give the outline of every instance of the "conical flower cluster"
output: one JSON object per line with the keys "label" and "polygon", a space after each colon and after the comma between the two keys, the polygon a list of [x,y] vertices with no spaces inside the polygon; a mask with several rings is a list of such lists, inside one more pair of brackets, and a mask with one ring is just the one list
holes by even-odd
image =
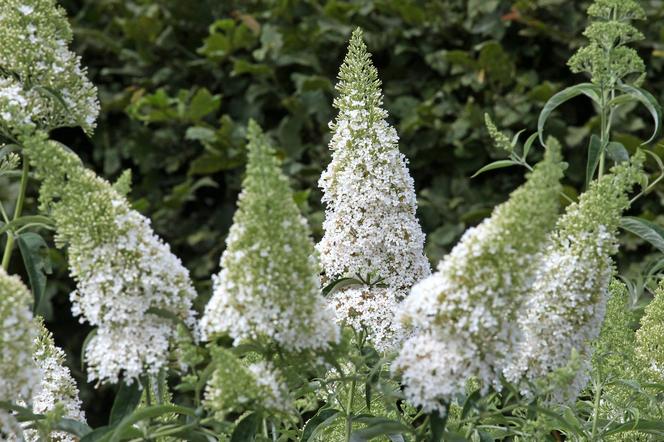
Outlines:
{"label": "conical flower cluster", "polygon": [[281,381],[279,373],[268,363],[261,361],[247,364],[236,356],[230,350],[219,347],[213,346],[211,351],[215,370],[205,389],[205,395],[204,406],[216,414],[217,418],[221,420],[230,412],[241,412],[247,409],[257,408],[265,410],[271,413],[287,413],[293,410],[293,403],[289,397],[286,385]]}
{"label": "conical flower cluster", "polygon": [[[604,384],[602,392],[601,413],[605,419],[619,422],[626,421],[626,410],[638,410],[642,419],[662,418],[662,409],[651,402],[657,401],[656,395],[642,394],[635,394],[634,382],[638,382],[644,390],[647,390],[646,384],[652,380],[649,376],[648,369],[644,370],[644,364],[637,358],[635,325],[638,321],[637,311],[630,309],[629,294],[626,284],[614,278],[609,285],[609,297],[606,308],[606,312],[599,336],[593,345],[592,363],[594,372]],[[638,442],[655,440],[647,434],[635,431],[616,434],[610,441]]]}
{"label": "conical flower cluster", "polygon": [[633,325],[639,319],[635,312],[629,310],[629,294],[626,285],[615,278],[610,283],[605,315],[599,335],[593,345],[592,366],[599,373],[601,378],[618,377],[625,379],[635,379],[638,375],[634,364],[636,360],[635,349],[635,341],[636,337]]}
{"label": "conical flower cluster", "polygon": [[306,221],[299,212],[287,179],[283,174],[273,149],[257,124],[252,121],[249,125],[247,170],[232,226],[226,241],[227,246],[221,258],[221,271],[214,279],[214,294],[207,306],[201,322],[202,333],[208,340],[217,334],[228,334],[237,341],[269,339],[288,351],[324,348],[338,339],[338,331],[331,310],[327,308],[320,292],[319,269]]}
{"label": "conical flower cluster", "polygon": [[[643,158],[640,154],[631,163],[622,163],[614,167],[611,173],[593,182],[588,191],[581,195],[578,203],[570,205],[558,222],[555,231],[551,236],[541,258],[535,280],[530,289],[525,310],[519,321],[523,334],[517,357],[513,365],[506,370],[506,378],[515,382],[522,378],[532,381],[566,365],[573,351],[578,351],[584,361],[588,362],[592,352],[591,342],[597,337],[604,317],[609,285],[613,271],[611,255],[617,251],[616,236],[621,214],[629,205],[628,193],[642,175],[641,165]],[[573,397],[587,384],[587,370],[582,369],[568,391],[560,391],[555,399],[560,400]],[[528,389],[524,382],[523,391],[527,393]]]}
{"label": "conical flower cluster", "polygon": [[[65,365],[65,353],[55,345],[51,334],[39,320],[38,323],[39,335],[34,344],[33,357],[42,374],[40,388],[33,398],[32,409],[33,413],[42,414],[53,411],[59,406],[62,417],[72,419],[81,422],[85,422],[85,415],[81,409],[81,402],[78,396],[79,391],[69,369]],[[49,435],[52,442],[75,442],[79,439],[70,433],[61,431],[54,431]],[[26,441],[37,442],[41,440],[37,430],[25,430]]]}
{"label": "conical flower cluster", "polygon": [[47,140],[44,134],[40,133],[23,141],[26,154],[42,182],[40,193],[41,209],[48,212],[55,221],[57,231],[56,244],[68,247],[70,271],[78,286],[71,296],[73,313],[97,328],[85,351],[89,380],[117,382],[122,374],[129,384],[144,371],[155,374],[166,364],[170,345],[175,335],[176,325],[173,320],[158,315],[160,310],[179,317],[191,327],[196,326],[191,303],[196,295],[187,270],[169,248],[152,230],[149,220],[131,208],[126,198],[107,182],[83,166],[77,156],[57,143]]}
{"label": "conical flower cluster", "polygon": [[524,185],[512,193],[508,201],[497,207],[491,216],[476,227],[469,229],[448,256],[440,262],[436,272],[416,285],[400,310],[400,319],[407,325],[415,328],[415,334],[405,342],[399,356],[393,364],[393,369],[402,374],[407,399],[427,411],[442,410],[442,404],[458,393],[462,393],[469,378],[478,378],[485,387],[498,385],[505,359],[512,351],[516,334],[514,325],[518,307],[522,302],[534,270],[532,265],[547,234],[553,227],[558,213],[559,183],[563,173],[559,143],[550,139],[544,160],[536,166]]}
{"label": "conical flower cluster", "polygon": [[[31,350],[33,342],[37,335],[30,308],[31,297],[30,293],[23,283],[16,277],[10,276],[0,266],[0,401],[31,403],[40,383],[41,374],[33,359]],[[15,434],[20,434],[20,427],[13,417],[5,411],[0,408],[0,440]]]}
{"label": "conical flower cluster", "polygon": [[86,77],[86,71],[81,66],[81,59],[68,49],[72,34],[65,12],[54,0],[3,0],[0,10],[0,95],[0,133],[11,134],[21,133],[26,126],[47,130],[63,126],[81,126],[88,134],[93,130],[99,110],[96,89]]}
{"label": "conical flower cluster", "polygon": [[[341,67],[336,88],[339,93],[333,104],[339,112],[335,122],[329,126],[334,132],[329,146],[332,151],[332,161],[320,178],[319,185],[324,194],[322,200],[326,205],[326,217],[323,225],[324,235],[317,247],[327,282],[343,277],[377,280],[384,289],[375,291],[376,286],[337,292],[330,302],[336,307],[339,320],[362,325],[378,347],[391,347],[398,341],[398,336],[385,336],[384,331],[393,329],[392,322],[385,324],[382,316],[374,316],[371,312],[377,305],[394,312],[394,307],[405,296],[412,285],[430,274],[430,266],[423,253],[424,235],[416,217],[417,205],[413,180],[409,174],[406,157],[399,151],[397,133],[386,121],[387,113],[382,107],[382,95],[377,73],[363,40],[361,30],[357,29],[352,35],[347,55]],[[357,304],[358,298],[364,302]]]}
{"label": "conical flower cluster", "polygon": [[637,348],[636,346],[637,355],[643,366],[657,382],[662,382],[664,378],[664,337],[664,279],[656,290],[654,298],[646,308],[644,316],[641,319],[641,325],[636,334]]}

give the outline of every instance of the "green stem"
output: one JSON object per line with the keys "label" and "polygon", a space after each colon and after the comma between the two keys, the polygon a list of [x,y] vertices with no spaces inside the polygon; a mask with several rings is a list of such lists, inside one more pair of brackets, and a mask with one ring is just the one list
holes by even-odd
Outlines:
{"label": "green stem", "polygon": [[[23,162],[19,192],[16,203],[13,216],[13,220],[18,219],[21,215],[23,208],[27,188],[29,171],[29,164],[24,155]],[[14,237],[12,233],[8,232],[7,240],[2,260],[2,266],[4,270],[8,270],[14,244]]]}
{"label": "green stem", "polygon": [[600,126],[600,142],[601,150],[598,169],[598,178],[601,178],[603,176],[605,167],[605,151],[607,122],[606,107],[606,93],[602,93],[602,102],[600,110],[600,118],[601,122]]}
{"label": "green stem", "polygon": [[353,401],[355,393],[356,385],[356,380],[357,379],[353,378],[350,389],[348,399],[347,397],[346,412],[346,420],[345,437],[345,441],[349,442],[350,440],[352,429],[352,413]]}
{"label": "green stem", "polygon": [[599,408],[601,396],[602,388],[601,382],[600,384],[596,379],[594,383],[595,384],[594,407],[593,422],[592,427],[591,440],[595,440],[596,435],[599,416]]}

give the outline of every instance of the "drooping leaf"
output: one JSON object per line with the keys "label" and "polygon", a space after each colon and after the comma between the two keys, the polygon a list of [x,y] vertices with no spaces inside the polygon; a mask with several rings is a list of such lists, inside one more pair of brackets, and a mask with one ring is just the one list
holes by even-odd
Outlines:
{"label": "drooping leaf", "polygon": [[343,278],[339,278],[333,281],[329,284],[323,288],[322,293],[323,296],[327,296],[343,288],[355,285],[360,285],[363,283],[355,278],[345,277]]}
{"label": "drooping leaf", "polygon": [[34,312],[36,313],[41,311],[46,289],[47,275],[52,273],[52,269],[50,260],[48,256],[48,246],[45,240],[39,234],[32,232],[24,232],[17,236],[16,241],[19,247],[20,251],[29,279],[34,298]]}
{"label": "drooping leaf", "polygon": [[242,418],[237,424],[230,438],[230,442],[251,442],[255,441],[255,437],[262,418],[259,412],[254,412]]}
{"label": "drooping leaf", "polygon": [[653,120],[654,126],[653,132],[650,138],[642,144],[647,144],[653,141],[659,132],[662,119],[662,110],[656,98],[649,92],[641,88],[632,85],[624,84],[619,84],[618,87],[622,92],[633,97],[644,105],[650,113]]}
{"label": "drooping leaf", "polygon": [[527,157],[534,142],[537,138],[538,134],[536,133],[532,133],[528,138],[524,144],[522,158],[527,161]]}
{"label": "drooping leaf", "polygon": [[354,419],[354,421],[368,424],[366,428],[359,429],[352,432],[350,438],[350,442],[365,442],[373,439],[379,436],[388,436],[392,440],[392,438],[403,433],[408,433],[411,429],[400,422],[384,418],[373,417],[372,417]]}
{"label": "drooping leaf", "polygon": [[81,437],[91,434],[92,430],[86,423],[77,421],[72,419],[64,418],[55,422],[54,429],[64,431],[71,434]]}
{"label": "drooping leaf", "polygon": [[538,123],[538,132],[541,145],[545,145],[544,140],[544,127],[551,113],[558,107],[564,103],[580,95],[586,95],[594,101],[599,103],[599,94],[598,87],[590,83],[583,83],[567,88],[562,91],[555,94],[549,99],[543,108],[539,116]]}
{"label": "drooping leaf", "polygon": [[138,382],[135,382],[131,385],[127,385],[122,383],[115,398],[111,411],[109,421],[109,425],[114,425],[120,422],[124,418],[133,412],[139,404],[141,399],[142,393]]}
{"label": "drooping leaf", "polygon": [[648,242],[660,251],[664,253],[664,228],[656,224],[644,219],[635,217],[623,217],[620,224],[622,228],[638,236]]}
{"label": "drooping leaf", "polygon": [[514,161],[510,160],[498,160],[487,165],[478,170],[471,178],[474,178],[483,173],[492,170],[509,167],[519,164]]}
{"label": "drooping leaf", "polygon": [[445,428],[447,424],[448,415],[447,411],[442,415],[437,412],[431,412],[429,419],[429,423],[431,434],[431,442],[442,442],[445,432]]}
{"label": "drooping leaf", "polygon": [[315,416],[308,420],[304,428],[300,442],[307,442],[314,439],[312,439],[313,434],[319,433],[326,427],[333,423],[340,414],[340,411],[335,409],[325,409],[318,412]]}

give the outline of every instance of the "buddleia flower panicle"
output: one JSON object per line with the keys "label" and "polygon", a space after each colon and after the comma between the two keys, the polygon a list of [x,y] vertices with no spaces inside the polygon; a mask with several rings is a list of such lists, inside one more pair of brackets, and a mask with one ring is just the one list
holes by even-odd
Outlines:
{"label": "buddleia flower panicle", "polygon": [[[413,180],[409,174],[406,157],[399,151],[397,133],[386,121],[387,113],[382,107],[382,95],[377,73],[362,38],[362,31],[358,28],[352,35],[346,57],[341,67],[336,88],[339,93],[333,104],[339,112],[335,121],[329,125],[333,132],[329,147],[332,152],[332,161],[320,177],[319,186],[323,192],[322,200],[326,207],[323,238],[316,247],[320,254],[326,283],[342,277],[365,278],[372,276],[374,281],[380,280],[380,286],[365,287],[361,292],[339,290],[332,296],[331,303],[337,310],[339,319],[343,320],[346,311],[354,311],[354,317],[349,319],[351,324],[361,323],[375,345],[380,348],[393,347],[399,340],[399,336],[386,336],[383,331],[393,329],[391,323],[385,323],[385,315],[373,316],[374,307],[383,303],[396,305],[405,296],[412,285],[430,274],[430,266],[423,252],[425,237],[416,218],[417,205]],[[366,305],[356,302],[361,298],[366,299]],[[353,304],[352,310],[347,304]]]}
{"label": "buddleia flower panicle", "polygon": [[221,272],[213,278],[214,292],[200,324],[204,338],[210,339],[219,334],[228,334],[238,342],[268,339],[287,351],[327,348],[330,343],[338,340],[338,330],[333,318],[333,313],[326,305],[320,291],[319,267],[308,227],[294,200],[292,191],[273,149],[257,124],[251,120],[248,132],[248,162],[236,213],[226,241],[226,249],[221,258]]}
{"label": "buddleia flower panicle", "polygon": [[[507,379],[517,383],[520,379],[533,381],[565,366],[574,350],[578,351],[586,366],[579,371],[576,379],[567,391],[557,391],[553,400],[560,401],[575,397],[587,382],[587,368],[592,352],[592,341],[597,337],[604,317],[609,285],[614,270],[611,257],[617,250],[616,236],[622,212],[629,207],[628,191],[642,178],[643,153],[639,153],[631,162],[624,162],[614,167],[610,173],[592,182],[589,190],[581,195],[578,202],[570,205],[558,222],[543,251],[524,311],[519,320],[523,336],[514,363],[504,371]],[[526,381],[522,389],[525,394],[530,393]]]}
{"label": "buddleia flower panicle", "polygon": [[609,285],[609,294],[606,306],[606,311],[599,334],[593,345],[592,366],[604,380],[610,378],[634,379],[639,374],[634,370],[636,359],[635,347],[636,337],[634,327],[638,322],[638,316],[635,311],[631,310],[629,304],[629,292],[624,282],[614,278]]}
{"label": "buddleia flower panicle", "polygon": [[[64,352],[59,348],[55,346],[52,335],[44,326],[40,318],[35,324],[39,334],[33,345],[33,358],[42,373],[39,391],[33,396],[32,411],[37,414],[44,414],[57,411],[62,417],[85,423],[85,415],[81,408],[81,402],[78,389],[69,369],[65,365],[66,358]],[[52,431],[49,435],[49,442],[78,442],[78,437],[63,431]],[[26,429],[25,434],[26,440],[32,442],[38,442],[42,440],[37,430]]]}
{"label": "buddleia flower panicle", "polygon": [[511,140],[506,135],[499,131],[489,114],[485,114],[485,125],[487,128],[489,134],[496,147],[506,152],[511,153],[514,151],[514,146]]}
{"label": "buddleia flower panicle", "polygon": [[0,131],[14,135],[22,133],[27,128],[51,129],[64,126],[81,126],[89,135],[94,128],[99,109],[96,89],[88,79],[86,69],[82,67],[80,58],[67,48],[72,40],[72,33],[64,10],[56,4],[55,0],[3,0],[0,16],[0,107]]}
{"label": "buddleia flower panicle", "polygon": [[[30,307],[32,297],[27,288],[17,277],[8,275],[0,266],[0,401],[30,403],[38,392],[41,378],[41,372],[33,360],[31,350],[33,342],[37,336]],[[12,415],[0,408],[0,440],[15,434],[21,434],[20,427]]]}
{"label": "buddleia flower panicle", "polygon": [[646,308],[644,315],[641,319],[641,325],[636,334],[636,348],[637,356],[643,368],[645,368],[656,382],[661,383],[664,379],[664,347],[662,344],[664,341],[664,280],[661,280],[655,294],[654,298]]}
{"label": "buddleia flower panicle", "polygon": [[[638,359],[636,349],[636,333],[634,328],[638,325],[638,313],[631,309],[628,287],[621,280],[613,279],[609,286],[609,295],[606,307],[606,312],[599,335],[593,345],[592,365],[594,371],[604,383],[602,391],[602,400],[600,404],[601,416],[606,419],[621,422],[626,421],[626,410],[637,409],[643,413],[642,418],[662,417],[660,406],[650,403],[649,394],[636,394],[633,386],[619,382],[623,380],[639,383],[645,390],[645,384],[653,380],[643,368],[642,361]],[[633,431],[616,434],[609,440],[613,441],[635,442],[654,440],[648,434]]]}
{"label": "buddleia flower panicle", "polygon": [[593,83],[602,88],[611,88],[631,74],[641,74],[645,72],[645,66],[643,61],[635,50],[625,45],[632,42],[641,40],[645,37],[630,22],[636,19],[645,19],[645,13],[636,0],[597,0],[588,8],[588,14],[594,19],[583,33],[589,39],[589,43],[578,50],[576,54],[571,57],[568,63],[573,73],[587,72],[590,76]]}
{"label": "buddleia flower panicle", "polygon": [[560,184],[564,166],[561,161],[560,145],[550,138],[544,159],[528,175],[526,183],[511,194],[509,200],[495,208],[491,216],[478,225],[467,230],[457,245],[439,264],[435,273],[414,286],[399,312],[399,318],[404,325],[415,329],[415,334],[407,340],[393,365],[393,371],[400,375],[405,386],[406,397],[416,406],[422,406],[425,411],[443,410],[442,404],[464,390],[468,379],[476,378],[485,390],[492,385],[499,389],[501,375],[505,360],[512,352],[517,332],[513,326],[519,305],[521,304],[534,270],[532,266],[540,246],[553,226],[558,213]]}
{"label": "buddleia flower panicle", "polygon": [[248,364],[233,354],[230,350],[219,347],[213,345],[211,353],[215,369],[205,388],[205,395],[204,406],[215,413],[216,417],[222,421],[229,412],[241,412],[245,410],[258,408],[273,413],[288,413],[293,411],[293,404],[286,386],[281,379],[279,372],[267,362],[261,361]]}
{"label": "buddleia flower panicle", "polygon": [[39,198],[41,210],[48,212],[56,223],[56,246],[67,246],[70,272],[76,283],[76,289],[70,296],[73,314],[97,328],[85,351],[89,379],[104,382],[116,382],[122,377],[129,384],[145,371],[154,375],[166,365],[171,344],[176,332],[175,321],[152,313],[161,310],[180,318],[192,329],[197,325],[191,305],[196,295],[187,270],[164,242],[155,235],[147,218],[132,209],[126,197],[118,192],[111,184],[83,166],[77,156],[57,143],[46,139],[46,134],[39,133],[23,141],[25,151],[38,177],[42,181]]}

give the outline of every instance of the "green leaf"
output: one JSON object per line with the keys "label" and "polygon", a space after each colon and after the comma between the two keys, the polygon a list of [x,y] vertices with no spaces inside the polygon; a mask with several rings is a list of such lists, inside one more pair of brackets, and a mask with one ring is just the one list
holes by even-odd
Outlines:
{"label": "green leaf", "polygon": [[15,231],[24,226],[33,224],[35,225],[39,224],[40,225],[53,226],[53,221],[49,217],[38,215],[33,215],[31,216],[23,216],[9,222],[0,227],[0,235],[1,235],[8,231]]}
{"label": "green leaf", "polygon": [[237,424],[230,438],[230,442],[253,442],[262,418],[259,412],[254,412],[242,418]]}
{"label": "green leaf", "polygon": [[623,144],[618,142],[609,142],[606,148],[606,152],[611,159],[617,163],[629,161],[629,154],[627,150]]}
{"label": "green leaf", "polygon": [[614,423],[610,429],[604,433],[604,436],[608,436],[624,432],[632,431],[636,431],[660,435],[664,430],[664,422],[660,421],[647,420],[643,419],[636,420],[632,420],[621,424],[619,423]]}
{"label": "green leaf", "polygon": [[64,431],[71,434],[81,437],[85,436],[91,433],[92,429],[85,423],[70,419],[64,418],[57,421],[54,425],[54,429]]}
{"label": "green leaf", "polygon": [[343,277],[344,278],[339,278],[333,281],[329,284],[323,288],[322,293],[323,296],[327,296],[331,294],[340,289],[355,285],[363,285],[362,281],[355,278]]}
{"label": "green leaf", "polygon": [[483,173],[492,170],[509,167],[519,164],[514,161],[510,160],[498,160],[487,165],[478,170],[471,178],[474,178]]}
{"label": "green leaf", "polygon": [[333,423],[340,414],[340,411],[335,409],[323,409],[316,414],[315,416],[308,420],[304,428],[300,442],[307,442],[312,439],[313,435]]}
{"label": "green leaf", "polygon": [[193,121],[197,121],[210,114],[217,111],[220,107],[221,103],[221,95],[212,95],[205,87],[197,90],[190,102],[187,109],[186,116],[189,119]]}
{"label": "green leaf", "polygon": [[81,437],[80,442],[98,442],[103,440],[113,429],[107,426],[103,426],[95,429],[91,432],[86,434],[85,436]]}
{"label": "green leaf", "polygon": [[251,63],[245,60],[241,59],[235,59],[234,66],[230,76],[236,76],[244,74],[248,74],[252,76],[259,76],[268,75],[273,71],[268,65],[257,63]]}
{"label": "green leaf", "polygon": [[555,94],[549,99],[543,108],[539,116],[538,123],[538,132],[541,145],[545,145],[543,133],[545,124],[552,112],[558,107],[571,99],[581,95],[586,95],[594,101],[599,103],[599,94],[597,86],[590,83],[583,83],[567,88],[562,91]]}
{"label": "green leaf", "polygon": [[445,429],[447,422],[448,414],[447,412],[442,416],[438,413],[434,411],[429,415],[430,417],[429,423],[431,432],[431,442],[442,442],[445,433]]}
{"label": "green leaf", "polygon": [[527,160],[527,157],[534,142],[537,138],[538,134],[537,133],[533,133],[526,141],[523,148],[523,152],[522,157],[524,161]]}
{"label": "green leaf", "polygon": [[470,394],[466,399],[463,405],[461,415],[461,419],[465,418],[470,410],[477,402],[481,397],[481,390],[476,390]]}
{"label": "green leaf", "polygon": [[50,260],[48,256],[48,245],[40,235],[33,232],[26,232],[17,236],[16,241],[18,245],[29,279],[34,298],[34,312],[36,313],[41,311],[44,298],[47,280],[47,274],[52,274],[52,269]]}
{"label": "green leaf", "polygon": [[92,338],[96,335],[97,331],[97,328],[93,328],[87,335],[84,340],[82,344],[81,351],[81,370],[84,371],[85,357],[85,352],[88,345]]}
{"label": "green leaf", "polygon": [[660,251],[664,253],[664,229],[658,225],[644,219],[635,217],[623,217],[621,220],[620,226],[624,229],[638,236],[648,242]]}
{"label": "green leaf", "polygon": [[190,162],[190,166],[188,171],[188,175],[206,175],[213,174],[220,171],[232,169],[237,167],[244,161],[240,158],[236,159],[231,159],[217,155],[212,154],[205,152]]}
{"label": "green leaf", "polygon": [[142,393],[138,381],[131,384],[133,385],[128,385],[122,383],[115,398],[111,411],[109,421],[110,426],[118,423],[127,416],[131,414],[138,406],[141,399]]}
{"label": "green leaf", "polygon": [[110,438],[110,442],[117,442],[121,440],[126,431],[131,429],[134,424],[143,420],[156,418],[164,415],[173,413],[186,415],[195,418],[196,416],[195,410],[186,407],[174,405],[157,405],[153,406],[143,407],[136,410],[130,415],[123,418],[115,428]]}
{"label": "green leaf", "polygon": [[198,126],[192,126],[187,129],[185,135],[185,139],[189,140],[193,140],[203,142],[211,143],[216,141],[216,134],[215,130],[209,128]]}
{"label": "green leaf", "polygon": [[371,417],[354,419],[355,422],[368,423],[367,427],[359,430],[353,431],[350,437],[350,442],[365,442],[380,436],[387,436],[394,440],[390,436],[400,435],[402,433],[406,433],[410,432],[410,428],[400,422],[383,418]]}
{"label": "green leaf", "polygon": [[593,134],[590,139],[588,150],[587,162],[586,169],[586,174],[585,187],[588,188],[589,184],[592,180],[599,163],[603,147],[600,139],[597,135]]}
{"label": "green leaf", "polygon": [[618,89],[627,94],[633,97],[644,105],[652,116],[654,124],[654,129],[650,138],[642,144],[647,144],[653,141],[659,132],[661,120],[662,120],[662,110],[656,98],[646,90],[635,86],[624,84],[619,84]]}

